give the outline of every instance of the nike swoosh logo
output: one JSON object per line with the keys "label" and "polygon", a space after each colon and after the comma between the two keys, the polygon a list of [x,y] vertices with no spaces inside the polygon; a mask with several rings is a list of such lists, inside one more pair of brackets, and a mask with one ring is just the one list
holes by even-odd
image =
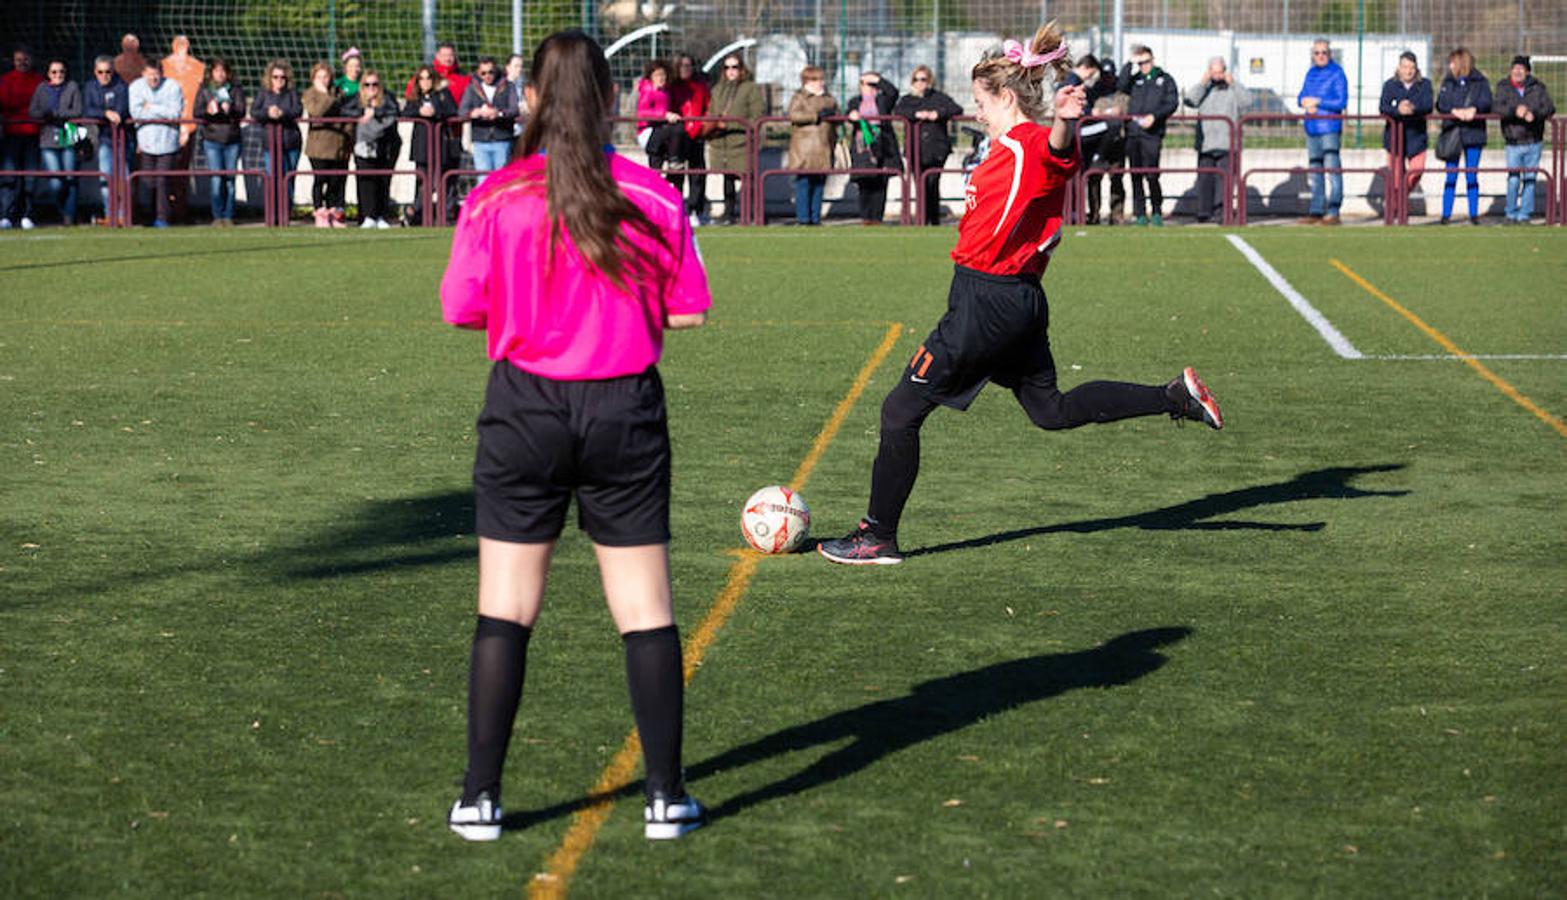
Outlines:
{"label": "nike swoosh logo", "polygon": [[910,380],[913,382],[923,384],[927,384],[929,383],[928,379],[924,378],[914,375],[910,375]]}

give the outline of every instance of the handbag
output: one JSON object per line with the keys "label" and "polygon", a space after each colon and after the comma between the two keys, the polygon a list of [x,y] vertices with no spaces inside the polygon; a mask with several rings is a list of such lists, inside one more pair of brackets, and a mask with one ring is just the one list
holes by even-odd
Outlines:
{"label": "handbag", "polygon": [[[1461,124],[1455,121],[1449,120],[1440,133],[1436,145],[1435,154],[1438,159],[1447,162],[1454,162],[1460,160],[1464,153],[1462,129]],[[1470,85],[1465,83],[1463,100],[1452,108],[1466,108],[1469,104]]]}
{"label": "handbag", "polygon": [[1455,162],[1461,159],[1463,154],[1462,128],[1455,123],[1452,127],[1442,130],[1436,143],[1435,155],[1438,159],[1447,162]]}

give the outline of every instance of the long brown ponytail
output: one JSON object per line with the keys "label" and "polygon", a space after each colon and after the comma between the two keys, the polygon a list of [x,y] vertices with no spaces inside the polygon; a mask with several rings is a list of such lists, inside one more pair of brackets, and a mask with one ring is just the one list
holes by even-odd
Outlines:
{"label": "long brown ponytail", "polygon": [[568,30],[547,37],[531,59],[530,78],[537,100],[520,141],[520,155],[528,156],[543,150],[547,152],[544,174],[548,210],[551,220],[551,254],[567,234],[583,259],[623,290],[632,290],[631,281],[650,275],[654,261],[643,256],[628,237],[627,230],[636,230],[668,248],[668,240],[640,209],[627,198],[613,179],[604,149],[604,122],[614,97],[608,62],[599,44],[582,31]]}

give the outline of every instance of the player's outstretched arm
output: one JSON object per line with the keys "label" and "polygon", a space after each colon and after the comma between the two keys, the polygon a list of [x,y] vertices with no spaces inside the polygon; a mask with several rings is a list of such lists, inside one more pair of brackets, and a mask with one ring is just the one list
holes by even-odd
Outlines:
{"label": "player's outstretched arm", "polygon": [[1049,141],[1051,148],[1059,152],[1070,151],[1074,145],[1074,123],[1083,115],[1086,99],[1085,89],[1079,84],[1062,88],[1055,93],[1053,122]]}

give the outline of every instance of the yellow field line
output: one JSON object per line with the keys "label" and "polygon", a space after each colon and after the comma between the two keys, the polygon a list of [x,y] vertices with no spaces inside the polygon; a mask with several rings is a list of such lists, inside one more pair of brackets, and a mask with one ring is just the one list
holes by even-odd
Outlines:
{"label": "yellow field line", "polygon": [[[571,878],[584,855],[590,850],[597,834],[613,809],[613,796],[630,783],[641,754],[639,736],[633,728],[590,792],[593,803],[577,812],[566,835],[529,886],[529,898],[560,898],[566,895]],[[707,651],[743,597],[763,556],[750,550],[743,551],[732,566],[714,604],[684,648],[684,680],[689,683]],[[815,467],[875,373],[895,345],[902,331],[901,323],[890,323],[882,340],[824,424],[789,483],[797,490],[803,490]]]}
{"label": "yellow field line", "polygon": [[1567,423],[1542,408],[1492,371],[1472,355],[1465,352],[1452,341],[1408,309],[1380,290],[1336,258],[1329,260],[1331,264],[1369,293],[1399,313],[1448,352],[1457,357],[1505,395],[1567,438]]}

